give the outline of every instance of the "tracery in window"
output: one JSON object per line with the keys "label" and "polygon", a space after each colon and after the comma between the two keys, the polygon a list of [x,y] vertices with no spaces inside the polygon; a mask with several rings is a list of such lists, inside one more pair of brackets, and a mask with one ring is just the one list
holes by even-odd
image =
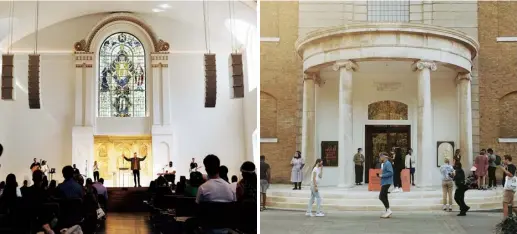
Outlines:
{"label": "tracery in window", "polygon": [[405,104],[400,102],[387,100],[388,101],[381,101],[369,104],[368,107],[368,120],[408,120],[408,106]]}

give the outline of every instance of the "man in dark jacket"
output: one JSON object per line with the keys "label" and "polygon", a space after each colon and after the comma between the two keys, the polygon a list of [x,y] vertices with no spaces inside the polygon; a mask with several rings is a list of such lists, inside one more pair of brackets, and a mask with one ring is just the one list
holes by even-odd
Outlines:
{"label": "man in dark jacket", "polygon": [[141,167],[140,166],[140,162],[145,160],[146,159],[146,155],[142,158],[138,158],[136,152],[134,152],[134,157],[132,158],[128,158],[124,156],[126,155],[122,155],[125,160],[131,162],[131,170],[133,171],[134,181],[134,187],[141,187],[140,182],[140,171]]}
{"label": "man in dark jacket", "polygon": [[454,167],[455,171],[451,177],[453,177],[456,187],[454,198],[456,202],[460,208],[460,212],[457,216],[466,216],[467,211],[471,208],[470,207],[466,205],[464,200],[465,192],[466,192],[468,188],[465,184],[465,174],[462,168],[461,162],[456,161]]}

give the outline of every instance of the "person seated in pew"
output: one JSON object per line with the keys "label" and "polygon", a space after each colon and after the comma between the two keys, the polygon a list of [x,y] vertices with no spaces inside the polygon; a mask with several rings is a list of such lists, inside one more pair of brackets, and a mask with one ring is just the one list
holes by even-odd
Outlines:
{"label": "person seated in pew", "polygon": [[207,155],[203,161],[204,167],[207,173],[208,179],[209,180],[204,183],[198,188],[198,192],[196,198],[196,203],[209,202],[232,202],[236,201],[236,197],[234,192],[232,190],[229,183],[219,177],[220,161],[218,157],[212,154]]}
{"label": "person seated in pew", "polygon": [[242,178],[237,185],[237,190],[236,194],[238,202],[244,202],[256,204],[257,200],[257,185],[258,179],[255,170],[255,164],[249,161],[245,161],[242,165],[240,169],[242,174]]}
{"label": "person seated in pew", "polygon": [[176,186],[175,190],[175,194],[183,194],[185,190],[186,184],[186,177],[184,176],[180,176],[180,179]]}
{"label": "person seated in pew", "polygon": [[26,191],[29,187],[28,186],[28,180],[24,180],[23,183],[23,185],[20,189],[22,197],[23,197],[26,192]]}
{"label": "person seated in pew", "polygon": [[203,177],[201,173],[196,171],[190,173],[190,177],[189,181],[186,185],[184,192],[184,196],[189,197],[196,197],[197,195],[199,186],[204,183]]}
{"label": "person seated in pew", "polygon": [[105,199],[106,202],[108,200],[108,196],[107,189],[104,185],[104,180],[105,179],[101,178],[99,180],[92,185],[97,191],[97,194],[103,196]]}
{"label": "person seated in pew", "polygon": [[19,209],[18,204],[19,206],[19,199],[22,195],[17,183],[15,174],[9,174],[6,178],[6,184],[4,189],[1,195],[0,196],[0,213],[5,214],[14,214]]}
{"label": "person seated in pew", "polygon": [[47,192],[49,196],[53,198],[57,197],[57,181],[55,180],[51,180],[49,185],[47,189]]}
{"label": "person seated in pew", "polygon": [[44,204],[50,201],[48,194],[42,186],[43,179],[44,173],[39,170],[35,170],[32,175],[32,179],[34,183],[31,187],[29,187],[26,193],[23,197],[23,202],[27,208],[25,209],[28,211],[27,214],[31,215],[31,219],[36,221],[36,227],[40,228],[47,234],[55,234],[51,228],[50,224],[54,217],[50,214],[48,210],[43,209],[43,204]]}
{"label": "person seated in pew", "polygon": [[74,169],[70,166],[65,166],[62,170],[62,174],[65,179],[63,183],[59,184],[58,189],[58,198],[71,199],[82,199],[84,195],[84,192],[81,185],[77,182],[74,179]]}
{"label": "person seated in pew", "polygon": [[236,190],[238,182],[238,177],[235,175],[233,175],[231,179],[231,183],[232,182],[230,185],[232,189],[233,192],[236,193]]}

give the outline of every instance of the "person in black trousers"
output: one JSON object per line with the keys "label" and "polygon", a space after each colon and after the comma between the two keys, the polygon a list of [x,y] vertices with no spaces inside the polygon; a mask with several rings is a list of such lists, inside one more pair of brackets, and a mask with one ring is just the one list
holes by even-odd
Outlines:
{"label": "person in black trousers", "polygon": [[358,148],[357,152],[354,156],[353,159],[355,166],[355,184],[358,185],[362,184],[363,180],[363,174],[365,158],[363,154],[362,153],[362,148]]}
{"label": "person in black trousers", "polygon": [[393,192],[395,193],[399,192],[403,192],[402,188],[401,175],[402,170],[405,168],[405,162],[404,162],[401,148],[397,147],[395,150],[394,167],[394,188]]}
{"label": "person in black trousers", "polygon": [[470,207],[466,205],[465,200],[464,202],[465,192],[466,192],[468,188],[465,183],[465,174],[462,168],[462,166],[461,162],[456,161],[455,165],[454,166],[455,172],[450,176],[454,178],[453,179],[456,185],[456,191],[455,189],[454,199],[460,208],[460,213],[456,216],[466,216],[467,211],[471,208]]}
{"label": "person in black trousers", "polygon": [[132,158],[127,158],[123,153],[122,157],[127,161],[130,161],[131,163],[131,170],[133,171],[134,181],[134,187],[141,187],[140,182],[140,168],[141,170],[140,162],[145,160],[147,156],[145,156],[142,158],[137,157],[137,153],[135,151],[134,153],[134,157]]}

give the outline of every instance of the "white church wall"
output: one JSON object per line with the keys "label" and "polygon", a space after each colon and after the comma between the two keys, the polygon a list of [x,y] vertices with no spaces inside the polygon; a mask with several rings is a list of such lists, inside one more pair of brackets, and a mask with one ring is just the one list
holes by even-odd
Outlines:
{"label": "white church wall", "polygon": [[[245,136],[243,113],[247,112],[249,116],[256,112],[256,90],[247,94],[250,98],[246,100],[229,98],[228,56],[231,51],[228,31],[221,32],[216,25],[211,25],[211,51],[217,54],[218,95],[216,108],[204,108],[204,79],[203,56],[205,45],[201,18],[193,19],[193,23],[177,21],[168,18],[149,15],[137,15],[151,26],[160,39],[167,41],[171,46],[169,59],[171,124],[173,133],[173,144],[163,148],[170,147],[172,154],[165,157],[175,162],[179,175],[187,175],[189,162],[194,156],[202,166],[202,159],[208,154],[212,153],[219,156],[222,164],[230,169],[229,175],[239,174],[239,167],[246,158]],[[6,160],[7,155],[1,159],[0,178],[5,178],[6,173],[14,173],[18,175],[29,175],[28,167],[34,157],[47,159],[52,167],[56,167],[60,178],[60,171],[63,166],[71,163],[72,131],[74,124],[74,79],[75,75],[74,58],[71,50],[75,42],[86,37],[92,28],[106,14],[96,14],[73,19],[53,25],[40,31],[38,47],[42,52],[41,75],[42,110],[29,110],[26,91],[27,77],[27,56],[16,56],[15,75],[20,84],[25,85],[25,92],[18,86],[17,91],[17,100],[13,103],[0,103],[1,112],[12,112],[12,118],[2,114],[2,118],[11,119],[8,130],[0,135],[9,136],[6,146],[11,160]],[[151,125],[145,119],[105,119],[98,122],[97,134],[124,135],[139,135],[150,131]],[[32,50],[34,35],[29,35],[14,44],[13,49],[20,52]],[[249,143],[252,147],[251,137],[257,120],[250,119],[246,132],[250,134]]]}
{"label": "white church wall", "polygon": [[[417,81],[415,73],[398,73],[356,72],[353,78],[353,149],[347,149],[346,161],[351,162],[357,148],[365,148],[365,125],[411,125],[411,147],[417,153],[417,118]],[[447,140],[458,142],[458,133],[457,98],[456,87],[450,73],[432,73],[432,94],[433,104],[434,142]],[[322,74],[325,84],[316,88],[316,129],[317,135],[315,144],[317,157],[321,157],[321,141],[338,141],[338,113],[339,81],[336,73],[326,72]],[[409,109],[409,121],[379,121],[367,120],[368,104],[385,100],[394,100],[407,104]],[[336,186],[338,182],[338,167],[326,167],[325,175],[321,182],[323,186]],[[440,184],[440,174],[436,165],[428,165],[433,168],[432,184],[436,185]],[[398,83],[396,89],[390,90],[380,88],[382,83]],[[435,151],[431,156],[436,157]],[[343,166],[343,161],[338,163]]]}

